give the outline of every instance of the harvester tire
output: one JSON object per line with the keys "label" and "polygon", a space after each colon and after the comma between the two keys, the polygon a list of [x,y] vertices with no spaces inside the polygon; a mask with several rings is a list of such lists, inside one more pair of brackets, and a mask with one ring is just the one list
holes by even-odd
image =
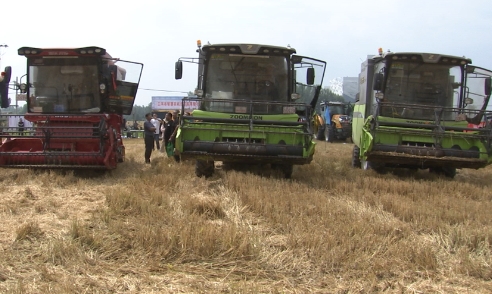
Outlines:
{"label": "harvester tire", "polygon": [[205,176],[206,178],[211,177],[214,171],[214,162],[212,161],[196,160],[195,168],[195,172],[196,176],[200,177]]}
{"label": "harvester tire", "polygon": [[429,172],[434,173],[438,175],[444,175],[444,176],[452,179],[455,177],[456,173],[456,168],[450,167],[436,167],[432,168],[429,168]]}
{"label": "harvester tire", "polygon": [[325,128],[325,138],[326,142],[328,142],[332,143],[334,141],[335,137],[334,131],[331,125],[327,125]]}
{"label": "harvester tire", "polygon": [[320,127],[319,127],[316,135],[316,139],[319,140],[323,140],[325,139],[324,132],[324,128]]}
{"label": "harvester tire", "polygon": [[291,164],[284,164],[286,165],[281,165],[281,169],[284,175],[284,178],[289,179],[291,178],[293,171],[293,165]]}
{"label": "harvester tire", "polygon": [[443,172],[446,177],[453,179],[456,175],[456,168],[450,167],[443,167]]}
{"label": "harvester tire", "polygon": [[353,149],[352,156],[352,167],[357,168],[361,168],[360,153],[360,148],[356,145],[355,144]]}

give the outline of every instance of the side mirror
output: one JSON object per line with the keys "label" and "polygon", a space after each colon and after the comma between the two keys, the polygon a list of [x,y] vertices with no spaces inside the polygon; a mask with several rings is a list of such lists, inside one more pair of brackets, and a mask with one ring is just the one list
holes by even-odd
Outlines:
{"label": "side mirror", "polygon": [[492,89],[492,84],[491,86],[492,81],[492,78],[490,77],[486,78],[485,81],[484,87],[485,95],[487,96],[491,95]]}
{"label": "side mirror", "polygon": [[378,73],[376,74],[375,74],[373,82],[373,90],[377,91],[381,91],[383,86],[384,75],[382,73]]}
{"label": "side mirror", "polygon": [[6,66],[4,71],[1,74],[3,79],[1,80],[6,84],[10,83],[12,70],[11,67],[12,66]]}
{"label": "side mirror", "polygon": [[182,78],[183,67],[182,62],[183,61],[177,61],[175,64],[175,79],[177,80]]}
{"label": "side mirror", "polygon": [[307,78],[306,76],[307,81],[307,85],[313,85],[315,80],[315,72],[314,68],[311,67],[307,69]]}

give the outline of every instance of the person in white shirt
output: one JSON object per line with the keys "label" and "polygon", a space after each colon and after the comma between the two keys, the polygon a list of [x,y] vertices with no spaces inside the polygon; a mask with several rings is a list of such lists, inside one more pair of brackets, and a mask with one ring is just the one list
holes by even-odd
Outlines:
{"label": "person in white shirt", "polygon": [[155,129],[154,135],[154,139],[155,145],[153,143],[153,150],[160,150],[160,132],[162,119],[158,118],[156,113],[153,113],[153,116],[150,122],[154,125]]}
{"label": "person in white shirt", "polygon": [[164,120],[162,120],[160,131],[160,140],[162,140],[161,150],[159,151],[164,152],[165,152],[164,134],[164,133],[167,121],[165,117]]}

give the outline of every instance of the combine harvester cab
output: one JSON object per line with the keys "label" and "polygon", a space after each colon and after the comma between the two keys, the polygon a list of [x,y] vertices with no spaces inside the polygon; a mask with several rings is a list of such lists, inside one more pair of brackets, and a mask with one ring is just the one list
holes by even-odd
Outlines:
{"label": "combine harvester cab", "polygon": [[196,176],[211,176],[214,171],[214,160],[229,163],[254,164],[268,164],[283,171],[286,178],[290,178],[293,171],[293,165],[311,163],[315,148],[312,133],[311,119],[321,89],[326,63],[320,60],[294,55],[296,52],[294,48],[252,44],[216,44],[203,46],[198,42],[199,58],[180,58],[176,64],[176,79],[182,78],[182,62],[198,63],[198,85],[195,93],[197,97],[183,99],[182,114],[189,104],[198,103],[199,107],[189,115],[181,115],[176,141],[176,147],[183,159],[191,158],[196,160]]}
{"label": "combine harvester cab", "polygon": [[131,114],[143,66],[142,64],[112,58],[103,48],[91,47],[68,49],[46,49],[23,47],[18,50],[19,55],[27,57],[27,82],[20,85],[20,91],[27,94],[27,113],[22,115],[3,115],[0,119],[1,126],[0,167],[26,168],[115,169],[118,162],[124,162],[125,151],[122,139],[123,115]]}
{"label": "combine harvester cab", "polygon": [[492,112],[487,110],[491,92],[491,81],[492,71],[470,65],[472,60],[462,57],[425,53],[383,53],[380,48],[380,55],[367,59],[362,65],[362,70],[359,76],[359,100],[355,105],[353,117],[353,140],[355,144],[352,159],[353,167],[372,168],[380,171],[386,167],[401,167],[413,169],[426,169],[453,178],[457,168],[481,168],[491,163],[492,157],[492,127],[491,123]]}

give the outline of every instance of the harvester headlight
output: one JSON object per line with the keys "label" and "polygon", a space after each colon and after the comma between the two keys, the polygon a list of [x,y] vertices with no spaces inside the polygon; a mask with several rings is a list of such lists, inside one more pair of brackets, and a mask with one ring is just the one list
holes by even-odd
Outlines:
{"label": "harvester headlight", "polygon": [[85,54],[88,52],[85,50],[81,50],[80,52],[81,54]]}
{"label": "harvester headlight", "polygon": [[106,89],[106,85],[103,83],[101,83],[99,87],[100,88],[100,92],[103,93],[104,93]]}
{"label": "harvester headlight", "polygon": [[291,99],[294,100],[296,100],[300,98],[300,94],[296,93],[292,93],[291,95]]}
{"label": "harvester headlight", "polygon": [[384,93],[380,92],[379,92],[375,94],[375,98],[379,99],[383,99],[384,97]]}

